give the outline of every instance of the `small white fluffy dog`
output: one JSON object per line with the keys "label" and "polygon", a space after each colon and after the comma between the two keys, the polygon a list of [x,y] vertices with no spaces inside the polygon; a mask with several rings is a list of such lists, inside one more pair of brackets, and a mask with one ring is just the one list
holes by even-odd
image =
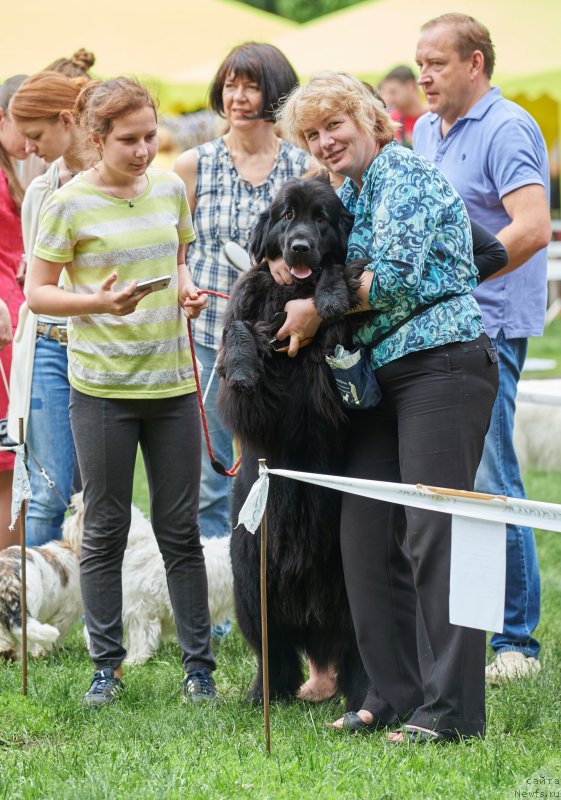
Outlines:
{"label": "small white fluffy dog", "polygon": [[[29,653],[34,656],[44,655],[56,643],[61,643],[70,629],[80,618],[82,611],[79,580],[79,557],[68,544],[58,541],[53,541],[39,547],[26,548],[27,590],[27,636]],[[12,546],[0,552],[0,655],[7,659],[22,658],[21,560],[21,550],[19,546]]]}
{"label": "small white fluffy dog", "polygon": [[514,439],[515,447],[521,470],[536,469],[551,471],[561,471],[561,407],[557,405],[551,405],[517,401],[516,406]]}
{"label": "small white fluffy dog", "polygon": [[[167,585],[164,565],[151,524],[137,507],[131,506],[131,525],[122,568],[123,582],[123,622],[127,655],[125,664],[143,664],[155,653],[162,638],[175,635],[176,631]],[[202,538],[208,582],[210,612],[212,625],[218,625],[234,617],[233,581],[230,557],[230,537],[218,538]],[[63,539],[78,553],[80,549],[83,530],[83,503],[81,494],[76,494],[71,498],[76,513],[66,518],[63,529]],[[85,637],[88,642],[87,630],[83,629]]]}

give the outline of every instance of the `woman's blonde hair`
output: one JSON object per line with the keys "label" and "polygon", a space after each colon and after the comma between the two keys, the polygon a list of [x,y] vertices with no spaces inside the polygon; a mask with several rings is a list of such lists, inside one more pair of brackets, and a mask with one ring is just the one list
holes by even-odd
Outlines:
{"label": "woman's blonde hair", "polygon": [[362,131],[373,135],[378,143],[383,146],[393,140],[395,131],[400,127],[390,117],[383,104],[362,81],[348,74],[340,72],[322,72],[311,79],[308,83],[293,90],[281,106],[276,116],[286,136],[299,146],[308,149],[305,131],[308,125],[319,118],[340,113],[348,113]]}

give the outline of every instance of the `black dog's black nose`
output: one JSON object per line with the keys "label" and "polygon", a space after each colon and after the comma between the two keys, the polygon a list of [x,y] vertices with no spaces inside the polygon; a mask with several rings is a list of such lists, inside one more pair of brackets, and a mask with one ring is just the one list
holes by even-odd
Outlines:
{"label": "black dog's black nose", "polygon": [[309,242],[304,239],[294,239],[290,245],[290,249],[294,252],[302,253],[309,252],[311,248]]}

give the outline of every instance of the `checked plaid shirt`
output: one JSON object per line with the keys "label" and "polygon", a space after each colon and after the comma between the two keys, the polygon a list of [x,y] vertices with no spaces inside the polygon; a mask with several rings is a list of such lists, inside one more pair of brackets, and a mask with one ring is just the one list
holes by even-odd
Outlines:
{"label": "checked plaid shirt", "polygon": [[[230,294],[235,281],[239,276],[239,272],[230,266],[223,253],[223,245],[230,240],[247,249],[251,233],[260,213],[269,206],[275,194],[289,177],[298,177],[306,171],[308,163],[308,155],[283,140],[273,168],[267,180],[257,187],[241,178],[224,143],[223,137],[196,147],[198,154],[196,207],[193,217],[193,223],[197,238],[189,247],[188,264],[195,283],[199,289],[205,289]],[[210,297],[208,309],[192,323],[195,342],[218,350],[222,335],[222,320],[226,304],[226,300]]]}

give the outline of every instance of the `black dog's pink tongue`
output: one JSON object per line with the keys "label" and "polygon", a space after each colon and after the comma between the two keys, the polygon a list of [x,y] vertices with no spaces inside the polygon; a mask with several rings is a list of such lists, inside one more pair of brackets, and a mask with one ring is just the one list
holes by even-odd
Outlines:
{"label": "black dog's pink tongue", "polygon": [[292,266],[290,269],[291,274],[295,277],[299,279],[306,279],[312,274],[312,270],[307,266],[304,265],[300,266]]}

